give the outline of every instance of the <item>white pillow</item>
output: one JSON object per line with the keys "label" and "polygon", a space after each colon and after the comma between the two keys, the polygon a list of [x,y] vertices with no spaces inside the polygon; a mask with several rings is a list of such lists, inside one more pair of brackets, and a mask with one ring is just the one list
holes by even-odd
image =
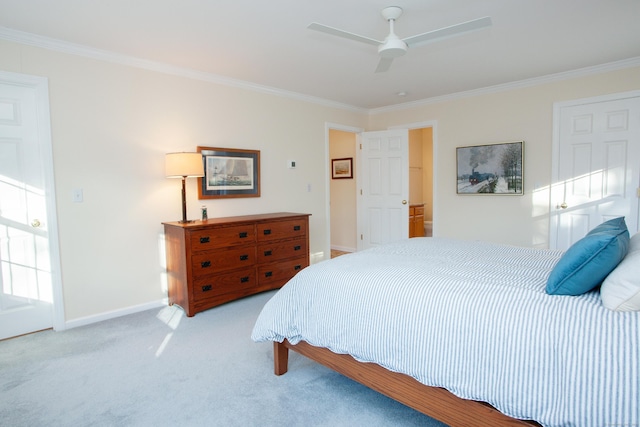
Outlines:
{"label": "white pillow", "polygon": [[637,233],[631,238],[628,253],[620,264],[607,276],[602,285],[600,291],[603,304],[607,309],[618,311],[640,311],[640,233]]}

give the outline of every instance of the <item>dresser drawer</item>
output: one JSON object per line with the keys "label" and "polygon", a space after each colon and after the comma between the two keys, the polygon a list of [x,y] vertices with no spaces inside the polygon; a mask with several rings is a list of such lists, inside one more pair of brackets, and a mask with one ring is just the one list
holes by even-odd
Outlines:
{"label": "dresser drawer", "polygon": [[258,285],[261,286],[273,283],[284,283],[294,276],[297,272],[308,266],[308,259],[304,257],[302,258],[280,262],[268,265],[258,267]]}
{"label": "dresser drawer", "polygon": [[256,262],[256,250],[255,246],[242,247],[204,252],[198,252],[191,257],[192,271],[194,278],[222,271],[231,270],[244,267],[252,267]]}
{"label": "dresser drawer", "polygon": [[258,245],[258,253],[257,255],[258,263],[266,263],[273,261],[289,258],[305,256],[307,252],[307,238],[300,238],[298,239],[291,240],[269,243],[263,243]]}
{"label": "dresser drawer", "polygon": [[190,236],[191,248],[194,252],[207,250],[215,248],[219,248],[255,242],[255,228],[254,224],[225,227],[219,227],[202,230],[195,230],[190,232]]}
{"label": "dresser drawer", "polygon": [[240,270],[231,272],[224,274],[220,274],[202,277],[193,281],[193,295],[194,303],[206,299],[218,297],[224,294],[242,293],[246,290],[256,287],[256,277],[255,268],[251,268],[246,270]]}
{"label": "dresser drawer", "polygon": [[261,223],[257,224],[257,236],[258,242],[268,241],[307,235],[307,218],[302,219],[294,219],[290,220]]}

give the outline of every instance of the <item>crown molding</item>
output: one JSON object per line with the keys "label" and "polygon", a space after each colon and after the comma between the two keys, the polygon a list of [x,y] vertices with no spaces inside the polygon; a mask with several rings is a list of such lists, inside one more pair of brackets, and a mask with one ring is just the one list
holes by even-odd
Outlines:
{"label": "crown molding", "polygon": [[368,109],[358,107],[321,98],[253,83],[241,80],[172,65],[156,61],[152,61],[77,44],[12,29],[0,26],[0,39],[64,53],[133,67],[166,74],[227,86],[293,99],[332,108],[337,108],[363,114],[368,114]]}
{"label": "crown molding", "polygon": [[404,103],[387,106],[368,110],[369,114],[372,115],[415,108],[460,99],[524,88],[570,79],[613,71],[640,66],[640,57],[635,57],[627,59],[598,65],[534,78],[528,79],[461,92]]}
{"label": "crown molding", "polygon": [[640,57],[632,58],[564,72],[466,91],[409,102],[370,109],[358,107],[321,98],[281,89],[257,84],[241,80],[172,65],[156,61],[147,60],[81,45],[0,26],[0,39],[60,52],[143,69],[176,76],[273,95],[310,103],[326,107],[335,108],[363,114],[372,115],[404,110],[455,100],[523,88],[585,76],[640,66]]}

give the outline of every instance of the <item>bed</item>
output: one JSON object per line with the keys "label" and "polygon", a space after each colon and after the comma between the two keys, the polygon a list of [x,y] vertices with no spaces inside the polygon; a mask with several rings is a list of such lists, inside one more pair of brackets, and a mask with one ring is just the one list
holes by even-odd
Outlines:
{"label": "bed", "polygon": [[449,425],[471,425],[626,426],[640,425],[640,311],[619,312],[604,308],[598,287],[578,296],[548,295],[546,288],[549,276],[564,255],[561,251],[508,246],[492,243],[441,238],[414,238],[321,262],[302,270],[267,302],[253,327],[252,338],[256,342],[273,341],[275,374],[287,372],[287,356],[291,349]]}

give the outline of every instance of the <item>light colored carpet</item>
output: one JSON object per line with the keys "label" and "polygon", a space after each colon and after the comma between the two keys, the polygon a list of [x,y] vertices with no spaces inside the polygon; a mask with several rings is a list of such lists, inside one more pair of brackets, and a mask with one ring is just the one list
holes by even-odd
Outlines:
{"label": "light colored carpet", "polygon": [[180,309],[172,307],[148,311],[62,332],[46,331],[0,342],[0,426],[269,426],[443,426],[431,419],[294,353],[290,357],[290,371],[281,377],[273,375],[272,343],[255,343],[249,339],[257,314],[273,292],[268,292],[227,304],[187,318]]}

